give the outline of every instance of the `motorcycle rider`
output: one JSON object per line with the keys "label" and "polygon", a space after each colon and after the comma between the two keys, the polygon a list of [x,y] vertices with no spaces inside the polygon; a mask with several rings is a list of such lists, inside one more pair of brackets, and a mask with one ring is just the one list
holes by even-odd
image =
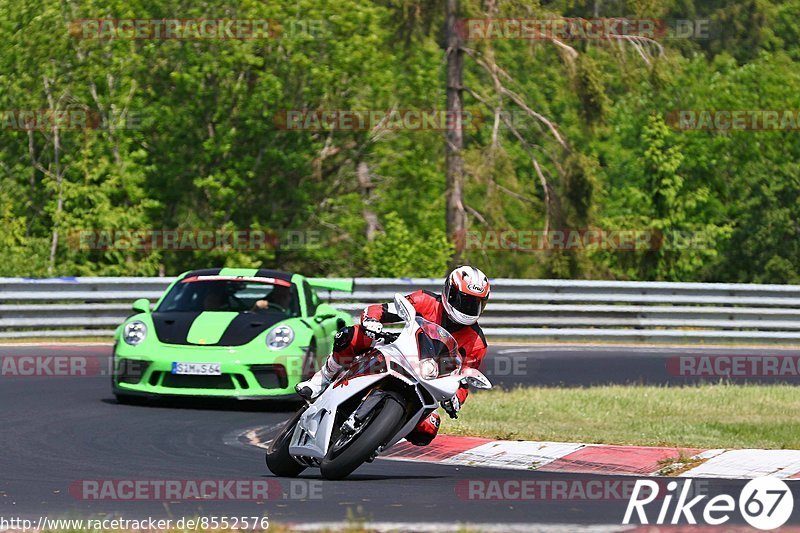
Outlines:
{"label": "motorcycle rider", "polygon": [[[477,321],[487,303],[490,292],[490,285],[487,276],[477,268],[465,265],[455,269],[446,277],[441,295],[425,290],[418,290],[406,296],[420,317],[444,327],[458,342],[458,349],[465,367],[479,368],[487,348],[486,340]],[[371,349],[383,334],[383,324],[401,322],[393,303],[367,306],[361,317],[361,324],[342,328],[335,337],[333,351],[322,368],[309,379],[297,384],[296,389],[299,395],[309,400],[316,399],[330,384],[339,372],[349,367],[354,357]],[[405,439],[413,444],[428,445],[437,434],[440,423],[439,414],[433,412],[427,415]],[[451,417],[455,418],[468,394],[467,386],[463,384],[452,398],[440,404]]]}

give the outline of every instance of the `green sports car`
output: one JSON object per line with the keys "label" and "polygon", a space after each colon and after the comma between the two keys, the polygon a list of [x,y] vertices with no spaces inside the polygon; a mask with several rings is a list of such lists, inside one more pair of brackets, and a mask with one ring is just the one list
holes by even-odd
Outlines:
{"label": "green sports car", "polygon": [[323,289],[353,292],[352,280],[309,279],[301,275],[261,269],[218,268],[191,271],[181,275],[171,284],[152,310],[146,298],[133,303],[134,315],[128,317],[115,333],[112,387],[119,401],[125,401],[144,396],[181,396],[226,397],[240,399],[295,398],[294,386],[316,370],[331,351],[335,332],[353,322],[350,315],[320,301],[315,289]]}

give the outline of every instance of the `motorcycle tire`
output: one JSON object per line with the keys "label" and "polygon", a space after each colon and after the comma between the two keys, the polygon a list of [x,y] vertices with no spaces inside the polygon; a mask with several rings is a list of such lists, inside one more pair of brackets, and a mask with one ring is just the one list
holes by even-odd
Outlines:
{"label": "motorcycle tire", "polygon": [[277,436],[273,439],[268,448],[266,454],[266,464],[269,470],[276,476],[294,478],[304,471],[306,467],[298,463],[289,453],[289,446],[292,434],[296,425],[305,409],[304,406],[286,423]]}
{"label": "motorcycle tire", "polygon": [[397,429],[405,414],[405,409],[400,399],[388,393],[385,399],[376,409],[381,409],[367,423],[368,425],[349,443],[342,449],[337,450],[331,447],[326,456],[321,462],[320,467],[322,477],[330,480],[343,479],[372,457],[379,447],[387,443]]}

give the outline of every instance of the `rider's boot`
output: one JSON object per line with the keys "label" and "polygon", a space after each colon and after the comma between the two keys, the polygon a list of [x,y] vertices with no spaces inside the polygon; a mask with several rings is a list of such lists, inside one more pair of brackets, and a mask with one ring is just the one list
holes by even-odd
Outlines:
{"label": "rider's boot", "polygon": [[314,374],[310,379],[298,383],[295,388],[297,393],[306,400],[314,400],[323,393],[343,367],[330,355],[321,369]]}

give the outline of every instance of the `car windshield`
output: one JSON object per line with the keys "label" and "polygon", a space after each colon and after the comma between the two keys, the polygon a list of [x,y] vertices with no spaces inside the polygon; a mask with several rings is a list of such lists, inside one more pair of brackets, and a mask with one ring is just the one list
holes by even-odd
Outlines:
{"label": "car windshield", "polygon": [[269,278],[228,278],[220,276],[190,276],[175,284],[158,307],[157,312],[204,312],[213,311],[268,313],[279,313],[288,317],[300,316],[299,304],[295,286],[287,281]]}
{"label": "car windshield", "polygon": [[444,375],[459,370],[461,366],[462,362],[461,358],[458,352],[458,346],[457,342],[449,332],[441,326],[419,317],[414,318],[420,327],[417,333],[417,341],[420,360],[428,358],[436,360],[439,366],[439,375]]}

